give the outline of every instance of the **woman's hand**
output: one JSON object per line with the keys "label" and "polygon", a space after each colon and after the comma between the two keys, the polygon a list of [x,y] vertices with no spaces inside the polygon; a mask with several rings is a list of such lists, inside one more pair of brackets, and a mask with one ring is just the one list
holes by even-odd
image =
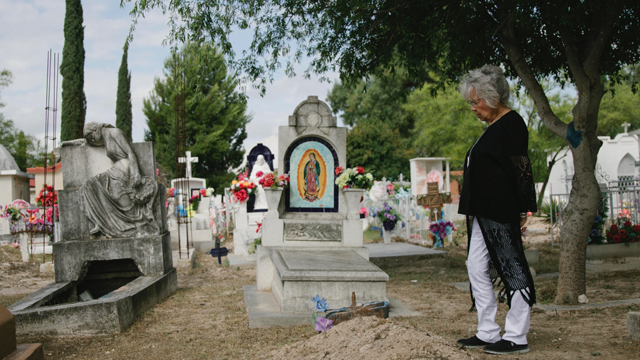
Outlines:
{"label": "woman's hand", "polygon": [[521,232],[522,233],[524,233],[525,232],[527,228],[524,226],[526,223],[528,219],[526,216],[525,218],[521,218],[520,222]]}

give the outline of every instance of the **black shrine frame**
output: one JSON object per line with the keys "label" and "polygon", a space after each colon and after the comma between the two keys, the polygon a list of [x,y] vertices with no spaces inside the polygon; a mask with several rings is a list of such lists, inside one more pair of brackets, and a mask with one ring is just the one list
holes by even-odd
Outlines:
{"label": "black shrine frame", "polygon": [[[301,138],[293,142],[288,148],[284,157],[285,173],[290,173],[290,157],[294,149],[305,142],[314,141],[318,142],[326,146],[330,151],[333,157],[335,167],[339,166],[338,156],[333,146],[326,140],[319,137],[312,136]],[[334,204],[332,208],[306,208],[290,207],[290,189],[285,190],[285,212],[312,213],[334,213],[339,212],[339,189],[334,180]],[[334,169],[330,170],[334,172]]]}
{"label": "black shrine frame", "polygon": [[[252,148],[247,158],[248,173],[250,177],[254,165],[257,160],[258,155],[263,155],[272,172],[274,171],[273,161],[275,157],[272,153],[270,149],[262,144],[263,143],[259,143],[254,147]],[[247,200],[247,212],[264,212],[268,209],[255,209],[255,194],[251,194]]]}

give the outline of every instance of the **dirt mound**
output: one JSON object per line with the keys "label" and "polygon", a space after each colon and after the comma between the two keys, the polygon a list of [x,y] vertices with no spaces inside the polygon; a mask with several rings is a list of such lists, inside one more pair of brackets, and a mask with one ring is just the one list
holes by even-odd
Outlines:
{"label": "dirt mound", "polygon": [[287,345],[280,349],[270,353],[263,359],[276,359],[281,360],[292,359],[347,359],[351,360],[360,359],[474,359],[467,351],[460,349],[446,341],[441,337],[416,330],[411,327],[389,320],[385,320],[369,318],[358,318],[339,324],[328,331],[292,345]]}

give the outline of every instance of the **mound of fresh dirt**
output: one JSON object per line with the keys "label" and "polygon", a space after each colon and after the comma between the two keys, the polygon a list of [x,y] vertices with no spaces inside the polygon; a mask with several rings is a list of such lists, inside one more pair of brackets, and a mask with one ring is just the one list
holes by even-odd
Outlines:
{"label": "mound of fresh dirt", "polygon": [[291,345],[287,345],[266,355],[264,359],[292,360],[297,359],[346,359],[350,360],[363,359],[474,359],[467,351],[456,347],[439,336],[419,331],[411,327],[389,320],[367,317],[354,319],[342,323],[323,333]]}

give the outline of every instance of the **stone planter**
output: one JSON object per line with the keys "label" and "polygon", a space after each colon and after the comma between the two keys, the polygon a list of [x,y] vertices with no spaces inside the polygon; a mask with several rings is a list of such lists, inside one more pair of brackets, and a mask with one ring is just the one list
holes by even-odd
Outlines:
{"label": "stone planter", "polygon": [[587,245],[586,264],[587,271],[613,271],[635,269],[640,269],[640,241],[633,243],[626,243],[591,245]]}
{"label": "stone planter", "polygon": [[279,188],[275,189],[266,188],[264,189],[267,201],[268,207],[268,213],[271,214],[273,210],[275,215],[278,213],[278,209],[281,199],[283,192],[283,188]]}
{"label": "stone planter", "polygon": [[364,189],[344,189],[343,191],[345,196],[347,207],[347,219],[349,220],[360,219],[360,206],[361,200],[364,195],[365,191]]}

